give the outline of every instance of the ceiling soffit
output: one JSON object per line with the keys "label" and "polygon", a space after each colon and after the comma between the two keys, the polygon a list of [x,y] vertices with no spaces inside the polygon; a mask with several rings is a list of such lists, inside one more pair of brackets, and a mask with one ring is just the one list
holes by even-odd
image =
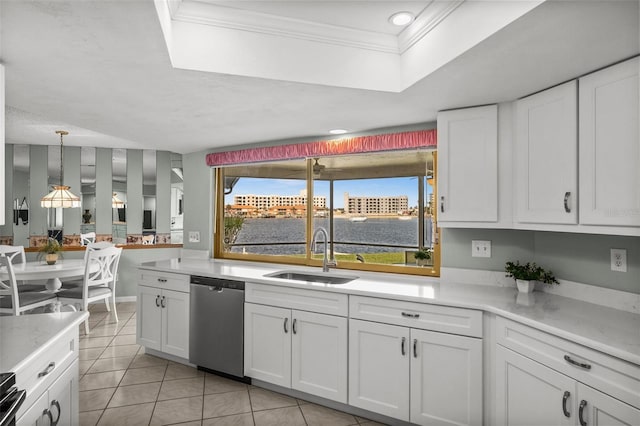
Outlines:
{"label": "ceiling soffit", "polygon": [[545,1],[539,0],[512,2],[481,2],[473,0],[424,1],[425,7],[412,24],[400,32],[399,36],[317,22],[255,11],[239,9],[193,0],[154,0],[172,64],[175,68],[332,86],[391,92],[401,92]]}

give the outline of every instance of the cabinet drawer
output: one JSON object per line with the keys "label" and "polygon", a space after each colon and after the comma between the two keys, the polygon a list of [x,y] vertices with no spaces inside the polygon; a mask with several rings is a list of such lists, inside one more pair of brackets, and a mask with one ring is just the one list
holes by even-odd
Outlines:
{"label": "cabinet drawer", "polygon": [[351,296],[349,305],[350,318],[354,318],[435,331],[482,338],[482,312],[477,310],[394,300],[357,296]]}
{"label": "cabinet drawer", "polygon": [[139,282],[140,284],[159,288],[182,292],[189,292],[190,285],[189,282],[190,276],[185,274],[168,273],[141,269],[139,272]]}
{"label": "cabinet drawer", "polygon": [[[513,350],[536,361],[636,407],[640,407],[640,366],[619,359],[553,335],[504,318],[497,316],[496,327],[497,343]],[[573,363],[585,364],[582,367]]]}
{"label": "cabinet drawer", "polygon": [[245,301],[254,303],[308,311],[328,314],[333,315],[344,316],[348,316],[348,295],[329,292],[310,290],[279,286],[266,285],[253,283],[246,283],[245,290]]}
{"label": "cabinet drawer", "polygon": [[77,350],[78,346],[78,327],[74,328],[58,338],[52,344],[43,346],[38,354],[28,363],[16,371],[16,388],[28,390],[26,399],[18,411],[16,418],[20,417],[55,381],[73,362],[78,356]]}

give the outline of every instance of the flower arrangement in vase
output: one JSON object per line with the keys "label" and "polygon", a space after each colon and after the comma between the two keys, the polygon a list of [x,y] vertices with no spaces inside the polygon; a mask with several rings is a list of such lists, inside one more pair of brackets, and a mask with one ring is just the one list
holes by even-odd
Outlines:
{"label": "flower arrangement in vase", "polygon": [[56,263],[59,257],[62,257],[63,246],[54,238],[48,238],[45,244],[39,248],[38,259],[44,257],[47,264],[52,265]]}

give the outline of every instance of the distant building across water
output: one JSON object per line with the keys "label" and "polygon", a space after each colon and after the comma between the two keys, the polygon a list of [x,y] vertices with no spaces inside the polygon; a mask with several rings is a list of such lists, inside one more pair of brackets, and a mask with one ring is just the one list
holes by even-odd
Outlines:
{"label": "distant building across water", "polygon": [[401,211],[403,212],[408,210],[408,196],[404,195],[396,196],[358,197],[350,196],[348,192],[344,192],[344,208],[345,214],[367,215],[368,214],[396,214]]}
{"label": "distant building across water", "polygon": [[[306,190],[301,190],[299,195],[255,195],[251,194],[237,195],[234,196],[234,205],[251,206],[259,210],[268,210],[275,207],[294,206],[305,206],[307,202],[307,194]],[[326,196],[313,196],[313,206],[316,208],[326,208]]]}

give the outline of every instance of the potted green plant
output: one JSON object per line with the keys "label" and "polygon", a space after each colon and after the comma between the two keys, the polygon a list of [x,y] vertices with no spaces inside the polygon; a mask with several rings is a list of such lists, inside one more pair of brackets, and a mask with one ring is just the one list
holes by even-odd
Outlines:
{"label": "potted green plant", "polygon": [[508,261],[505,266],[506,277],[513,277],[516,281],[517,286],[519,291],[529,293],[533,290],[536,281],[548,284],[557,284],[559,283],[551,271],[546,271],[535,263],[528,262],[521,265],[519,261],[514,262]]}
{"label": "potted green plant", "polygon": [[54,238],[48,238],[45,244],[39,248],[39,252],[38,257],[40,260],[43,256],[47,264],[52,265],[56,263],[59,257],[62,257],[63,246]]}
{"label": "potted green plant", "polygon": [[431,259],[431,250],[428,248],[421,248],[413,254],[414,257],[418,266],[424,266],[428,263],[426,262]]}

